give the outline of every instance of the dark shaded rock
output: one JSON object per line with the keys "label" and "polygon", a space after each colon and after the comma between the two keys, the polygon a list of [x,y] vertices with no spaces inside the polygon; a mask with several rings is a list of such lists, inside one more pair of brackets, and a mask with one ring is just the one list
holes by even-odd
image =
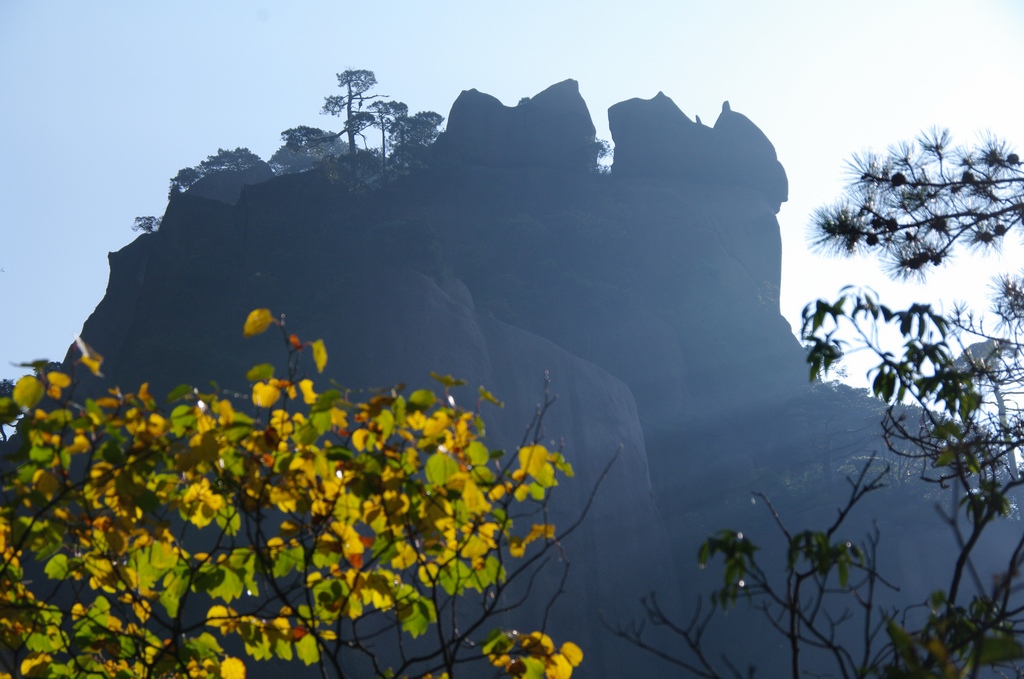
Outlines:
{"label": "dark shaded rock", "polygon": [[737,185],[761,190],[769,200],[779,203],[788,201],[788,179],[784,169],[777,159],[775,148],[764,133],[744,115],[732,111],[728,102],[724,102],[722,111],[713,128],[715,144],[714,149],[721,156],[720,175],[722,181],[732,181]]}
{"label": "dark shaded rock", "polygon": [[[579,517],[592,491],[601,483],[596,499],[580,529],[564,540],[540,578],[532,583],[530,604],[494,623],[533,630],[545,614],[544,605],[558,591],[562,565],[569,560],[573,572],[550,618],[548,631],[557,639],[572,639],[585,648],[588,661],[618,677],[647,660],[637,649],[608,645],[600,620],[624,620],[634,615],[639,598],[655,587],[670,601],[676,589],[670,542],[660,519],[651,487],[641,425],[629,387],[597,366],[571,354],[539,336],[474,311],[467,286],[454,276],[443,280],[443,288],[421,274],[406,270],[361,270],[355,279],[343,278],[314,255],[305,267],[292,266],[292,255],[265,246],[261,239],[239,239],[238,220],[227,220],[221,205],[182,195],[166,216],[170,228],[143,238],[111,257],[111,281],[125,290],[111,291],[82,331],[97,346],[117,348],[104,366],[109,378],[85,385],[98,393],[113,384],[136,385],[147,379],[156,394],[183,380],[202,385],[212,375],[228,390],[246,391],[244,371],[282,352],[274,332],[244,341],[239,327],[250,299],[259,299],[288,314],[289,328],[301,337],[325,337],[332,358],[325,377],[349,386],[388,386],[405,380],[411,389],[429,386],[429,371],[453,374],[486,387],[508,403],[504,409],[485,411],[489,446],[515,451],[541,397],[546,371],[560,397],[544,421],[547,438],[561,441],[577,475],[558,486],[549,509],[551,521],[565,528]],[[195,229],[212,235],[209,242],[183,267],[178,237]],[[243,216],[243,229],[261,230],[266,213],[252,214],[252,206],[240,204],[232,209]],[[453,391],[454,398],[472,403],[477,397],[474,388]],[[198,309],[199,289],[216,290]],[[602,474],[620,446],[622,450],[602,483]],[[237,259],[222,259],[235,246]],[[642,553],[645,565],[639,574],[637,559]],[[299,290],[315,290],[314,296],[295,293]]]}
{"label": "dark shaded rock", "polygon": [[550,87],[515,107],[506,107],[498,99],[473,89],[462,92],[452,107],[445,132],[436,144],[438,152],[451,158],[474,164],[496,167],[542,167],[585,172],[592,171],[596,163],[595,126],[575,80],[567,80]]}
{"label": "dark shaded rock", "polygon": [[268,163],[262,162],[244,170],[224,170],[208,174],[200,179],[187,190],[190,195],[211,199],[232,205],[237,201],[244,186],[264,182],[274,177],[274,172]]}
{"label": "dark shaded rock", "polygon": [[647,100],[636,98],[613,105],[608,111],[610,129],[615,145],[613,174],[624,177],[675,177],[692,182],[721,184],[753,189],[760,192],[773,204],[776,214],[788,197],[788,181],[783,167],[778,161],[774,147],[761,130],[742,114],[732,112],[727,101],[723,105],[723,111],[712,129],[690,120],[669,97],[660,92],[654,98]]}

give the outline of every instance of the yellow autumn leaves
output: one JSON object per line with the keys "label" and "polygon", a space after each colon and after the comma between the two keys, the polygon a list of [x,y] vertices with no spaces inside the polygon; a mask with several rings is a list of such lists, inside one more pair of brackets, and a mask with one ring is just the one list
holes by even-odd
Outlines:
{"label": "yellow autumn leaves", "polygon": [[[422,637],[438,622],[438,605],[476,592],[483,603],[501,597],[512,561],[553,545],[557,537],[554,524],[535,524],[525,536],[515,531],[516,503],[545,499],[547,492],[572,471],[562,455],[535,444],[522,448],[505,469],[478,437],[482,420],[423,389],[405,397],[396,391],[380,392],[364,403],[350,403],[339,389],[317,390],[290,359],[288,375],[275,378],[273,365],[263,364],[250,370],[251,401],[188,389],[175,390],[171,412],[161,411],[144,384],[136,393],[112,392],[78,406],[67,399],[73,380],[62,372],[42,372],[20,379],[7,405],[25,416],[22,432],[29,452],[22,467],[6,481],[0,512],[0,611],[19,611],[18,616],[0,615],[0,646],[20,655],[23,674],[75,675],[80,667],[93,676],[156,675],[187,667],[189,676],[245,679],[245,661],[225,654],[220,641],[238,637],[249,659],[297,658],[307,664],[350,650],[337,634],[343,623],[374,614],[411,637]],[[557,647],[539,631],[483,654],[512,677],[528,667],[551,679],[567,679],[583,655],[571,641]],[[26,554],[45,557],[46,589],[76,583],[73,610],[44,605],[21,576],[21,562]],[[179,619],[201,601],[206,625],[174,638],[151,621]],[[319,373],[327,364],[323,341],[306,342],[286,334],[289,357],[308,356]],[[249,337],[284,324],[265,309],[256,309],[246,319],[242,332]],[[274,608],[260,594],[272,580]],[[87,346],[81,351],[98,367],[99,355]],[[468,653],[460,642],[448,653]],[[47,396],[57,405],[40,408]]]}
{"label": "yellow autumn leaves", "polygon": [[507,675],[515,677],[533,677],[549,679],[569,679],[572,675],[573,669],[582,663],[583,653],[579,646],[571,642],[565,642],[557,650],[552,639],[542,632],[535,632],[525,635],[521,635],[514,631],[510,633],[494,632],[483,642],[483,650],[493,666],[504,669]]}

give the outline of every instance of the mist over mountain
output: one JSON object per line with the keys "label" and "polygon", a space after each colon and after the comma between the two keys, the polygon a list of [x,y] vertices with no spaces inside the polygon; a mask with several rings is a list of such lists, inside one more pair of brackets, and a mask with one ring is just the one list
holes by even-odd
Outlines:
{"label": "mist over mountain", "polygon": [[[148,381],[155,395],[187,382],[246,393],[245,371],[282,355],[277,336],[244,340],[239,329],[248,311],[261,306],[286,315],[289,332],[324,339],[332,357],[326,375],[347,388],[430,385],[430,371],[466,379],[468,401],[480,383],[506,403],[505,409],[484,410],[491,447],[516,448],[542,394],[545,372],[559,398],[545,419],[546,437],[561,442],[578,475],[558,488],[553,507],[556,522],[571,523],[621,445],[584,524],[561,546],[573,569],[551,627],[578,642],[588,654],[580,676],[621,677],[647,667],[652,676],[672,676],[669,667],[612,636],[606,628],[638,616],[637,601],[652,590],[685,618],[697,594],[716,582],[696,569],[695,548],[706,535],[723,526],[752,525],[769,544],[774,527],[763,507],[751,504],[750,490],[765,490],[799,522],[814,523],[845,498],[844,478],[859,457],[883,448],[876,429],[883,405],[845,387],[808,383],[803,350],[778,310],[782,245],[776,216],[788,195],[788,179],[771,143],[754,123],[726,103],[712,127],[691,119],[665,94],[622,102],[607,111],[615,150],[611,171],[601,171],[593,121],[575,81],[567,79],[511,107],[473,89],[459,95],[423,166],[393,180],[356,188],[322,168],[276,176],[269,166],[209,175],[181,194],[173,194],[159,228],[111,255],[108,290],[81,333],[104,357],[105,379],[87,378],[83,387],[94,392]],[[912,573],[919,557],[953,547],[940,527],[924,529],[928,504],[893,515],[891,494],[865,509],[860,528],[879,518],[897,547],[888,563],[900,574]],[[781,651],[756,616],[737,611],[734,622],[751,633],[744,643],[769,667]],[[711,647],[728,650],[732,641],[721,637]],[[540,583],[551,594],[558,582]]]}

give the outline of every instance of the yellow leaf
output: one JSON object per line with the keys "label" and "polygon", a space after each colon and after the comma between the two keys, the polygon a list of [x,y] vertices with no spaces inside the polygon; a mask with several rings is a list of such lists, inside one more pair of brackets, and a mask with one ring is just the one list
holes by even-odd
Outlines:
{"label": "yellow leaf", "polygon": [[261,308],[250,312],[244,324],[243,333],[245,337],[251,337],[260,334],[265,331],[274,320],[269,309]]}
{"label": "yellow leaf", "polygon": [[552,524],[533,524],[530,532],[527,538],[527,543],[536,539],[545,538],[550,540],[555,538],[555,526]]}
{"label": "yellow leaf", "polygon": [[531,445],[520,448],[518,455],[520,466],[529,476],[536,476],[547,462],[548,452],[544,446],[540,445]]}
{"label": "yellow leaf", "polygon": [[346,429],[348,425],[346,412],[336,407],[332,407],[331,412],[331,424],[340,429]]}
{"label": "yellow leaf", "polygon": [[528,652],[532,655],[540,657],[551,655],[554,651],[554,644],[550,636],[541,632],[533,632],[521,641],[521,645],[524,651]]}
{"label": "yellow leaf", "polygon": [[489,511],[491,506],[477,484],[472,479],[469,475],[461,473],[452,478],[454,488],[461,485],[462,499],[466,504],[466,508],[473,514],[480,514]]}
{"label": "yellow leaf", "polygon": [[423,435],[426,437],[432,437],[436,436],[447,428],[452,422],[450,417],[445,411],[436,411],[425,424],[423,428]]}
{"label": "yellow leaf", "polygon": [[52,384],[60,388],[67,388],[71,383],[71,378],[67,375],[56,371],[47,373],[47,380]]}
{"label": "yellow leaf", "polygon": [[418,411],[413,412],[408,414],[406,418],[406,425],[409,429],[417,431],[422,430],[426,423],[426,419],[422,412]]}
{"label": "yellow leaf", "polygon": [[96,377],[104,377],[99,369],[104,358],[90,346],[80,337],[76,337],[76,345],[83,356],[78,360],[85,365]]}
{"label": "yellow leaf", "polygon": [[312,405],[316,403],[317,395],[313,388],[313,382],[309,379],[304,379],[299,382],[299,387],[303,395],[304,404]]}
{"label": "yellow leaf", "polygon": [[48,384],[47,395],[54,400],[60,400],[62,393],[62,389],[67,387],[71,384],[71,380],[69,376],[59,372],[51,371],[46,376],[46,380]]}
{"label": "yellow leaf", "polygon": [[547,658],[545,664],[545,673],[546,679],[570,679],[573,672],[572,666],[566,658],[560,654],[555,654]]}
{"label": "yellow leaf", "polygon": [[561,645],[560,652],[567,659],[572,666],[577,666],[583,661],[583,652],[579,646],[572,642],[566,642]]}
{"label": "yellow leaf", "polygon": [[44,394],[44,388],[42,382],[34,376],[26,375],[19,379],[14,388],[12,395],[13,399],[18,406],[26,409],[34,407],[42,398]]}
{"label": "yellow leaf", "polygon": [[269,408],[275,404],[280,396],[280,389],[276,386],[264,382],[260,382],[253,385],[252,392],[252,401],[255,406],[265,408]]}
{"label": "yellow leaf", "polygon": [[245,679],[246,675],[246,668],[242,661],[237,658],[231,657],[226,657],[221,663],[221,675],[222,679]]}
{"label": "yellow leaf", "polygon": [[391,567],[395,569],[405,569],[417,562],[417,553],[414,547],[407,542],[398,542],[396,546],[398,554],[391,561]]}
{"label": "yellow leaf", "polygon": [[20,665],[21,675],[28,677],[35,676],[42,676],[51,661],[51,655],[44,653],[33,652],[27,655]]}
{"label": "yellow leaf", "polygon": [[328,358],[326,348],[321,338],[312,343],[313,356],[318,372],[322,373],[327,363]]}
{"label": "yellow leaf", "polygon": [[466,559],[484,556],[490,551],[490,547],[486,541],[477,535],[471,534],[459,551],[459,556]]}
{"label": "yellow leaf", "polygon": [[352,433],[352,443],[356,450],[361,452],[366,450],[367,442],[371,432],[366,429],[359,429]]}
{"label": "yellow leaf", "polygon": [[100,371],[101,362],[92,357],[82,356],[79,360],[79,362],[86,366],[96,377],[103,377],[103,375]]}

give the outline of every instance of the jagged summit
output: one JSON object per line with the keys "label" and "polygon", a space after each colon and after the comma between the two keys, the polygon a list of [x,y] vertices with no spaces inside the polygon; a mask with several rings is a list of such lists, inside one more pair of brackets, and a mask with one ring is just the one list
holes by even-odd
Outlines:
{"label": "jagged summit", "polygon": [[[635,98],[612,106],[607,113],[616,150],[612,173],[621,177],[672,177],[689,181],[747,188],[761,192],[777,212],[788,196],[788,180],[771,142],[747,117],[732,111],[728,101],[724,102],[720,116],[712,128],[690,120],[668,96],[660,92],[650,100]],[[472,164],[494,167],[540,167],[579,172],[593,171],[596,160],[595,128],[576,81],[570,79],[556,84],[513,107],[503,105],[496,97],[471,89],[462,92],[451,109],[447,131],[438,141],[437,150],[441,155]]]}
{"label": "jagged summit", "polygon": [[452,106],[446,131],[437,142],[438,151],[444,155],[473,164],[502,167],[544,167],[574,171],[589,171],[595,165],[597,150],[594,141],[596,130],[586,104],[579,92],[578,82],[570,79],[554,85],[514,107],[505,106],[495,97],[472,89],[463,91]]}
{"label": "jagged summit", "polygon": [[722,112],[712,128],[693,121],[664,93],[660,92],[649,100],[635,98],[617,104],[608,109],[609,125],[615,145],[614,174],[620,176],[670,176],[696,182],[730,185],[753,189],[762,192],[778,212],[781,203],[788,199],[788,180],[773,146],[761,130],[744,115],[732,111],[728,101],[723,103]]}

